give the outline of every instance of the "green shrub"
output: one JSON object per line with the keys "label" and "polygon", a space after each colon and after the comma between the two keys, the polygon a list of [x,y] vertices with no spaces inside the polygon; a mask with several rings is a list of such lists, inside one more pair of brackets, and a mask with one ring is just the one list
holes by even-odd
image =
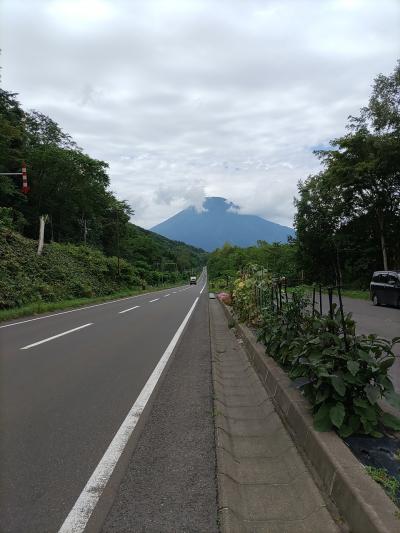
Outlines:
{"label": "green shrub", "polygon": [[400,337],[389,341],[373,335],[356,335],[355,323],[350,314],[342,316],[340,310],[333,307],[332,315],[321,315],[311,308],[309,300],[301,290],[293,290],[289,300],[282,296],[276,297],[278,288],[270,283],[264,290],[262,305],[255,305],[255,291],[256,279],[248,276],[245,280],[239,278],[234,285],[240,288],[234,302],[239,318],[259,323],[259,340],[266,345],[266,353],[278,361],[286,370],[291,378],[305,378],[301,390],[313,407],[314,427],[321,431],[335,429],[344,438],[356,432],[380,437],[380,428],[385,426],[396,430],[400,430],[400,420],[380,409],[378,400],[384,398],[393,405],[399,406],[400,398],[395,392],[388,372],[395,360],[392,349],[394,344],[400,341]]}

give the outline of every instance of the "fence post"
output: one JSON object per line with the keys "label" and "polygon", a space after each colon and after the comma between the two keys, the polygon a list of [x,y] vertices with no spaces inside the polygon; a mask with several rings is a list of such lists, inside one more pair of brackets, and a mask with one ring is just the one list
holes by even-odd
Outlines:
{"label": "fence post", "polygon": [[315,312],[315,299],[316,293],[315,286],[313,286],[313,292],[312,309],[312,315],[314,318]]}
{"label": "fence post", "polygon": [[346,328],[345,324],[343,307],[341,291],[340,284],[337,288],[338,292],[339,303],[341,316],[342,328],[346,353],[348,350],[348,344]]}
{"label": "fence post", "polygon": [[322,287],[320,283],[319,286],[319,300],[320,312],[321,317],[322,315],[323,308],[322,305]]}
{"label": "fence post", "polygon": [[329,315],[332,320],[333,318],[333,288],[331,287],[328,288],[329,306]]}

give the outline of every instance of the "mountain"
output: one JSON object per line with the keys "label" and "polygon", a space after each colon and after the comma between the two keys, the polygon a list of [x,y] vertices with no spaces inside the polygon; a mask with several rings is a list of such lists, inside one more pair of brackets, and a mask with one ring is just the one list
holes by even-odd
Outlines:
{"label": "mountain", "polygon": [[177,240],[210,251],[222,246],[227,242],[242,247],[255,245],[259,239],[269,242],[286,242],[288,236],[294,236],[295,232],[292,228],[280,225],[254,215],[242,215],[237,212],[237,206],[221,197],[207,197],[203,204],[204,211],[200,212],[192,206],[180,212],[163,222],[155,226],[151,230],[170,239]]}

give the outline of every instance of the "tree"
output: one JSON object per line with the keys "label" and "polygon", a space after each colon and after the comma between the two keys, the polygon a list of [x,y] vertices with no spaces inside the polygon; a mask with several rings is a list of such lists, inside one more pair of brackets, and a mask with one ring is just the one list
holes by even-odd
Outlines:
{"label": "tree", "polygon": [[[316,151],[316,155],[321,159],[324,169],[319,175],[310,177],[305,183],[299,183],[300,198],[296,200],[297,213],[295,219],[299,244],[300,259],[304,265],[308,254],[308,271],[317,270],[311,267],[317,260],[322,270],[321,257],[325,267],[325,259],[333,263],[332,255],[336,249],[336,265],[340,272],[339,252],[344,243],[351,249],[365,243],[366,238],[379,244],[381,259],[380,268],[387,269],[400,263],[400,247],[398,237],[400,230],[400,62],[390,76],[379,75],[376,79],[368,106],[362,108],[359,117],[349,117],[348,134],[331,141],[331,150]],[[370,265],[378,262],[370,259]],[[353,277],[358,277],[357,272],[353,272]],[[349,232],[350,227],[353,232],[352,237]]]}

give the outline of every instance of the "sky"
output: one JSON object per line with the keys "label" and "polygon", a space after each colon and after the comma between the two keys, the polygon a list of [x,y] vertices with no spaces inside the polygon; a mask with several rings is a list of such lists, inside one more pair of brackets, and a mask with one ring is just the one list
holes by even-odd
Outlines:
{"label": "sky", "polygon": [[190,205],[200,209],[205,196],[222,196],[240,206],[240,212],[259,216],[292,227],[297,183],[321,168],[312,150],[329,146],[329,140],[344,134],[348,116],[357,114],[368,101],[373,80],[379,73],[390,74],[400,56],[400,0],[170,0],[2,0],[0,5],[1,87],[17,94],[24,109],[35,109],[50,116],[91,156],[108,162],[111,188],[120,199],[127,200],[136,213],[132,221],[148,229]]}

